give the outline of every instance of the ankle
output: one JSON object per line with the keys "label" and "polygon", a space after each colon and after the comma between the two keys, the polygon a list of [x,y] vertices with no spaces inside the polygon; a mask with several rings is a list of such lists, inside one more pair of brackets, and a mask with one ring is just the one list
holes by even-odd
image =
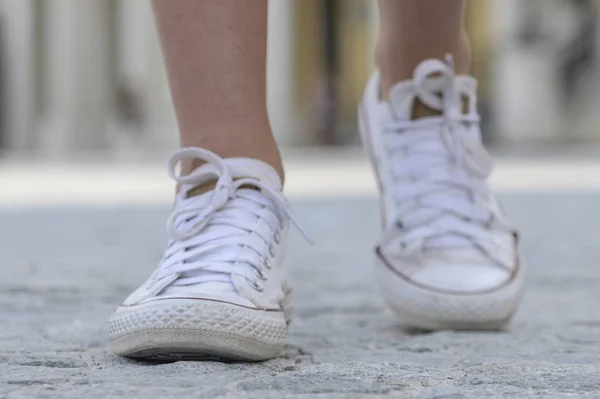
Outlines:
{"label": "ankle", "polygon": [[[221,148],[213,146],[201,145],[197,147],[205,148],[215,153],[224,158],[250,158],[262,161],[273,167],[278,174],[283,184],[285,176],[282,160],[278,148],[274,142],[269,145],[265,143],[263,147],[258,148],[239,146],[235,148]],[[186,161],[183,162],[181,171],[182,175],[189,174],[204,164],[206,162],[196,159]]]}
{"label": "ankle", "polygon": [[446,54],[452,54],[454,59],[454,66],[457,74],[468,74],[470,63],[470,44],[466,32],[461,32],[456,40],[446,40],[442,43],[439,38],[425,37],[413,38],[409,41],[405,40],[392,40],[389,36],[380,38],[375,52],[375,61],[381,75],[381,96],[386,100],[390,89],[398,82],[411,79],[416,66],[426,59],[434,58],[443,60]]}

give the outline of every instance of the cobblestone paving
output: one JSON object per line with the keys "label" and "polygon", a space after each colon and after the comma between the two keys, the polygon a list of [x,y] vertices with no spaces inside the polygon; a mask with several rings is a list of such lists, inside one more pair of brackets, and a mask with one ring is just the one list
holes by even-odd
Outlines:
{"label": "cobblestone paving", "polygon": [[291,198],[295,213],[318,244],[312,247],[293,233],[288,266],[294,282],[296,311],[289,343],[282,358],[258,364],[193,363],[151,364],[116,358],[107,352],[105,321],[120,300],[149,275],[164,247],[164,222],[170,204],[50,206],[28,207],[6,204],[0,208],[0,398],[369,398],[389,397],[404,398],[555,398],[600,397],[600,192],[582,190],[529,192],[502,192],[505,207],[522,230],[529,288],[519,315],[506,333],[446,333],[414,334],[401,330],[383,308],[370,276],[373,265],[372,247],[378,231],[377,199],[371,195],[318,198]]}

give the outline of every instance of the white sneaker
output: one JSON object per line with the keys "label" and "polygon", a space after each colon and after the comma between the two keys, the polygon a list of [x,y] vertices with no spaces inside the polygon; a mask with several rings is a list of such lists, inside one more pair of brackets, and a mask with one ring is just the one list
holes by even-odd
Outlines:
{"label": "white sneaker", "polygon": [[[476,109],[476,80],[466,76],[454,76],[452,61],[449,57],[446,63],[438,60],[428,60],[417,66],[412,80],[399,83],[390,90],[388,103],[380,100],[379,75],[375,74],[368,84],[359,112],[362,139],[372,162],[379,185],[383,228],[383,235],[377,246],[378,265],[376,274],[385,300],[405,326],[422,329],[495,329],[505,326],[517,309],[523,286],[523,272],[518,251],[517,234],[488,188],[487,179],[493,167],[491,159],[482,144]],[[439,111],[439,115],[412,119],[413,107],[417,99],[430,109]],[[464,114],[462,98],[468,100],[468,112]]]}
{"label": "white sneaker", "polygon": [[[235,360],[262,360],[277,356],[285,342],[290,314],[290,292],[282,265],[287,235],[289,214],[280,179],[272,167],[258,160],[242,158],[223,159],[204,149],[190,148],[176,152],[168,163],[171,175],[181,186],[172,215],[168,222],[168,232],[171,239],[163,259],[148,281],[130,295],[119,307],[108,323],[112,350],[119,355],[131,357],[169,360],[215,358]],[[178,177],[175,170],[179,162],[190,156],[207,162],[188,176]],[[189,196],[191,189],[216,182],[215,188],[201,195]]]}

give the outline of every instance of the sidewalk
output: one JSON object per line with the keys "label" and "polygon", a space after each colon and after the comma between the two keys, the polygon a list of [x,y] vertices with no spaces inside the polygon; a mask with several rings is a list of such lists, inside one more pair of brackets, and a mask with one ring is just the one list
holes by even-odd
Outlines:
{"label": "sidewalk", "polygon": [[155,365],[116,358],[107,352],[105,321],[119,301],[150,274],[164,247],[164,222],[169,210],[171,187],[159,164],[86,164],[71,171],[63,164],[46,165],[36,171],[17,161],[0,164],[0,398],[274,398],[559,398],[600,397],[600,162],[500,159],[494,183],[501,191],[507,211],[522,230],[524,256],[528,269],[529,290],[518,316],[507,333],[465,333],[441,332],[414,336],[399,329],[382,305],[369,275],[373,266],[372,246],[379,230],[377,203],[369,170],[362,158],[348,156],[302,157],[290,159],[288,188],[295,214],[317,243],[313,248],[293,232],[288,265],[294,283],[296,311],[289,343],[282,358],[258,364],[182,363]]}

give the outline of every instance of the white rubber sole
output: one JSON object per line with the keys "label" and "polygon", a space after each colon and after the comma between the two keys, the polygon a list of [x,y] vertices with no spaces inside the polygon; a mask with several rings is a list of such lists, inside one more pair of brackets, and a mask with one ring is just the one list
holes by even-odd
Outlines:
{"label": "white rubber sole", "polygon": [[481,293],[463,294],[457,294],[434,291],[417,285],[393,272],[383,261],[378,260],[376,270],[376,277],[384,299],[391,310],[397,316],[404,327],[423,330],[496,330],[505,328],[515,314],[522,296],[524,282],[523,273],[520,268],[512,279],[503,285],[495,289]]}
{"label": "white rubber sole", "polygon": [[118,355],[127,357],[169,361],[188,360],[260,361],[273,358],[279,355],[283,348],[286,339],[289,320],[289,312],[252,309],[228,303],[206,300],[184,299],[164,299],[126,308],[120,308],[109,321],[109,333],[111,350]]}

